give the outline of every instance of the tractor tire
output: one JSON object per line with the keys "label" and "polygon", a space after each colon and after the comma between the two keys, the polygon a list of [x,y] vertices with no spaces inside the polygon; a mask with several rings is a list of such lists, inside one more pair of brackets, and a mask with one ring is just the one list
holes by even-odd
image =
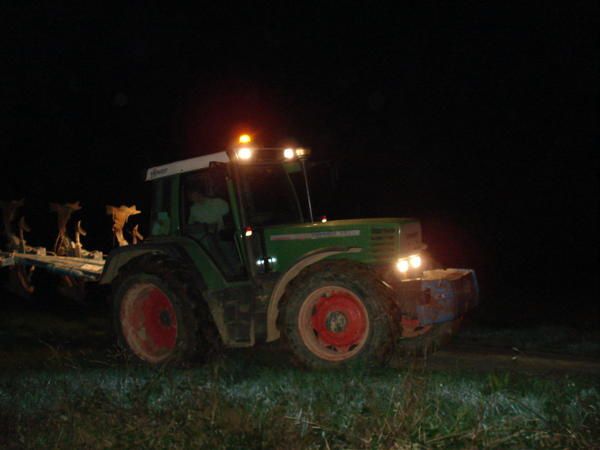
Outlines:
{"label": "tractor tire", "polygon": [[280,307],[280,326],[283,341],[291,352],[295,361],[304,366],[315,369],[325,369],[347,367],[368,367],[381,364],[387,356],[392,339],[392,313],[393,303],[389,298],[382,283],[367,269],[359,264],[350,262],[327,262],[316,264],[306,269],[296,278],[288,286]]}
{"label": "tractor tire", "polygon": [[194,290],[193,279],[185,268],[176,260],[168,258],[143,258],[138,261],[123,267],[113,285],[112,307],[113,313],[113,323],[119,345],[130,360],[152,366],[179,365],[191,359],[203,346],[204,342],[199,332],[199,325],[202,318],[198,312],[202,305],[198,298],[199,292]]}

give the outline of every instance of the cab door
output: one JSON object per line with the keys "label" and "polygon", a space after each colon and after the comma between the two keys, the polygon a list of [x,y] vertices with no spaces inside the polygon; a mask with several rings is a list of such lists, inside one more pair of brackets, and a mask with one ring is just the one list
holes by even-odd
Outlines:
{"label": "cab door", "polygon": [[209,168],[183,174],[181,178],[181,227],[183,234],[193,239],[199,243],[223,275],[226,280],[232,281],[246,278],[246,273],[235,238],[236,234],[236,228],[233,217],[232,204],[229,193],[226,168],[221,165],[216,165]]}
{"label": "cab door", "polygon": [[284,224],[295,224],[303,222],[299,202],[292,183],[287,172],[282,164],[275,163],[273,164],[249,164],[240,167],[241,177],[242,206],[244,210],[245,221],[252,231],[250,244],[252,261],[248,264],[254,263],[255,267],[253,271],[259,274],[277,271],[274,255],[268,255],[264,232],[265,227]]}

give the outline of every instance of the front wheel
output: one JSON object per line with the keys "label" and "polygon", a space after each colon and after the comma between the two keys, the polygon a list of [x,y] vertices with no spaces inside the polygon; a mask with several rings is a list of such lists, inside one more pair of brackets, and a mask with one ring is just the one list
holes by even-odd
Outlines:
{"label": "front wheel", "polygon": [[382,293],[383,286],[368,270],[352,265],[323,264],[320,268],[299,276],[288,288],[281,313],[283,338],[299,363],[312,368],[332,368],[346,366],[374,365],[380,363],[386,355],[391,339],[391,317],[387,310],[389,306],[386,295]]}

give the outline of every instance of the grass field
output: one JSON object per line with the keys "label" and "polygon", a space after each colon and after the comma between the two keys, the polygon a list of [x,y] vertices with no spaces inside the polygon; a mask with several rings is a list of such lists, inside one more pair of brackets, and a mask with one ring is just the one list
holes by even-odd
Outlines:
{"label": "grass field", "polygon": [[[343,449],[500,448],[600,448],[600,382],[591,376],[491,369],[470,370],[455,366],[442,371],[417,362],[393,369],[311,372],[293,367],[278,347],[221,352],[205,364],[196,364],[187,368],[154,370],[131,366],[120,357],[106,331],[107,320],[97,315],[81,316],[79,312],[58,315],[51,311],[8,308],[0,318],[0,448],[111,448],[302,449],[306,448]],[[467,327],[457,338],[457,342],[521,347],[528,350],[571,350],[574,354],[597,356],[598,336],[594,329],[578,335],[568,328],[528,328],[513,330]]]}
{"label": "grass field", "polygon": [[374,371],[306,372],[277,362],[277,358],[263,353],[234,352],[220,356],[212,362],[198,367],[157,371],[125,366],[100,368],[78,367],[65,359],[62,370],[55,361],[53,369],[3,372],[0,379],[0,448],[315,448],[548,448],[595,448],[600,442],[600,391],[597,380],[581,377],[542,378],[516,373],[498,373],[436,372],[411,369],[382,369]]}

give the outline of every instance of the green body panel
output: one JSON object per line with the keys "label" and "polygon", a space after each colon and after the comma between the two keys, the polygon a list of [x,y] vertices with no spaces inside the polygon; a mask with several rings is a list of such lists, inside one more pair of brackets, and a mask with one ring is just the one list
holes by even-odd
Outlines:
{"label": "green body panel", "polygon": [[[408,218],[378,218],[376,219],[357,219],[329,221],[325,223],[283,225],[266,228],[264,232],[265,246],[267,253],[266,257],[271,259],[271,269],[278,272],[284,272],[306,254],[319,249],[342,247],[356,247],[361,248],[361,252],[338,255],[331,258],[345,258],[369,264],[378,264],[393,263],[397,258],[419,250],[423,247],[420,238],[420,228],[416,219]],[[417,227],[419,233],[413,240],[405,242],[400,237],[407,226]]]}

